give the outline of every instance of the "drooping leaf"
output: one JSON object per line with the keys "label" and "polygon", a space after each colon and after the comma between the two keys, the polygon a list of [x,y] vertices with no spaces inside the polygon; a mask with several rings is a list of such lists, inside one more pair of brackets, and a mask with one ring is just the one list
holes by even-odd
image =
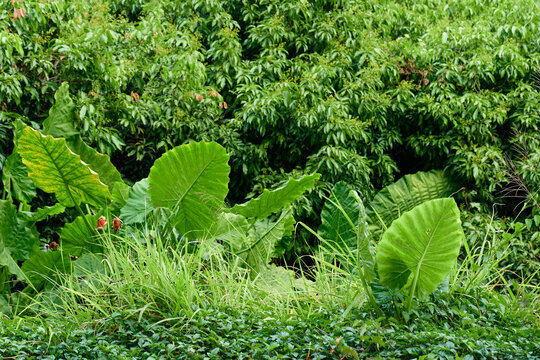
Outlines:
{"label": "drooping leaf", "polygon": [[276,243],[285,235],[290,223],[294,221],[291,208],[290,207],[283,211],[281,215],[277,221],[271,221],[267,219],[258,220],[250,231],[248,241],[246,255],[246,262],[251,268],[257,272],[269,263],[273,255]]}
{"label": "drooping leaf", "polygon": [[44,220],[49,216],[60,214],[65,212],[65,207],[59,203],[57,203],[52,206],[47,206],[42,208],[38,208],[35,212],[19,212],[20,215],[24,216],[24,221],[35,223]]}
{"label": "drooping leaf", "polygon": [[243,204],[235,205],[231,210],[231,212],[250,218],[264,219],[273,213],[277,213],[285,207],[291,204],[301,195],[307,190],[311,189],[314,185],[316,180],[320,179],[320,174],[315,173],[303,176],[297,179],[291,178],[282,186],[274,190],[265,189],[261,195]]}
{"label": "drooping leaf", "polygon": [[405,212],[411,210],[416,206],[426,201],[435,199],[448,197],[458,189],[456,185],[442,170],[435,170],[428,172],[418,172],[414,174],[406,175],[394,183],[381,190],[374,198],[367,209],[369,228],[370,232],[374,239],[379,240],[383,232],[389,227],[391,223]]}
{"label": "drooping leaf", "polygon": [[36,189],[33,182],[28,176],[27,169],[18,153],[12,153],[5,161],[2,173],[2,180],[5,190],[10,192],[14,198],[22,202],[29,203],[36,195]]}
{"label": "drooping leaf", "polygon": [[244,216],[228,213],[221,213],[209,232],[209,237],[211,238],[228,244],[233,251],[239,251],[245,243],[247,236],[249,225],[247,220]]}
{"label": "drooping leaf", "polygon": [[64,82],[59,88],[55,94],[55,103],[49,111],[49,117],[43,122],[43,133],[56,138],[65,138],[79,134],[74,125],[73,117],[75,106],[69,95],[69,86],[67,82]]}
{"label": "drooping leaf", "polygon": [[39,248],[39,239],[36,231],[26,226],[24,222],[18,219],[16,207],[8,200],[0,200],[0,248],[8,252],[13,260],[18,261],[22,261],[28,259],[29,256]]}
{"label": "drooping leaf", "polygon": [[44,136],[37,131],[28,127],[23,130],[18,142],[18,151],[28,169],[28,174],[37,186],[46,192],[54,193],[61,204],[67,207],[78,205],[82,202],[102,206],[110,197],[107,186],[100,182],[97,174],[91,170],[81,161],[79,156],[72,153],[65,144],[65,139],[55,139],[50,136]]}
{"label": "drooping leaf", "polygon": [[62,251],[49,251],[45,252],[38,252],[29,259],[25,261],[21,268],[26,278],[35,289],[39,291],[44,288],[48,284],[54,284],[57,280],[56,275],[58,272],[63,273],[70,273],[72,269],[72,265],[69,256]]}
{"label": "drooping leaf", "polygon": [[[69,255],[79,256],[86,252],[98,253],[102,252],[102,247],[99,241],[99,238],[96,231],[90,231],[83,218],[79,216],[72,222],[65,225],[62,229],[60,235],[62,250]],[[98,215],[85,215],[86,218],[91,225],[97,227],[97,223],[100,216]]]}
{"label": "drooping leaf", "polygon": [[144,179],[134,184],[129,193],[129,196],[125,204],[122,208],[120,213],[120,217],[125,225],[128,225],[136,223],[141,223],[145,222],[147,215],[152,212],[153,208],[148,190],[149,186],[148,179]]}
{"label": "drooping leaf", "polygon": [[321,246],[330,248],[328,253],[333,254],[341,261],[343,266],[351,262],[346,256],[360,257],[363,265],[364,274],[368,282],[373,281],[375,275],[374,268],[374,259],[371,247],[365,209],[362,201],[355,191],[351,190],[345,182],[339,182],[334,187],[329,197],[325,203],[321,215],[321,225],[318,230],[321,237],[327,241]]}
{"label": "drooping leaf", "polygon": [[90,167],[90,169],[97,173],[100,181],[109,187],[109,191],[112,192],[113,187],[116,182],[124,182],[120,174],[116,168],[111,162],[109,156],[100,153],[89,146],[77,135],[66,140],[66,144],[72,152],[80,156],[80,159]]}
{"label": "drooping leaf", "polygon": [[230,168],[228,164],[229,157],[223,147],[217,143],[193,142],[188,144],[179,146],[167,152],[155,162],[150,171],[148,179],[152,204],[155,208],[164,207],[171,209],[173,214],[172,220],[177,230],[183,235],[189,238],[193,238],[201,235],[208,231],[216,217],[219,209],[223,208],[225,196],[228,192],[228,185]]}
{"label": "drooping leaf", "polygon": [[405,213],[392,223],[390,227],[384,234],[377,247],[376,258],[381,284],[393,289],[403,289],[410,297],[426,295],[434,291],[439,284],[443,281],[457,261],[461,242],[464,237],[460,219],[459,210],[454,200],[450,198],[445,198],[428,201]]}

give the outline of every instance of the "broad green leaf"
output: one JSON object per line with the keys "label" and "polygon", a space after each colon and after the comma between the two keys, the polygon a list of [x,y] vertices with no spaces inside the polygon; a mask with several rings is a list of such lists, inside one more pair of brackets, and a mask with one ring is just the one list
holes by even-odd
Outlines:
{"label": "broad green leaf", "polygon": [[[0,271],[2,270],[2,266],[5,266],[8,270],[10,274],[12,274],[16,275],[18,279],[22,280],[24,279],[24,275],[23,273],[17,264],[17,263],[12,257],[8,249],[4,248],[0,245]],[[0,284],[0,287],[2,287],[2,284]]]}
{"label": "broad green leaf", "polygon": [[247,236],[249,225],[247,220],[244,216],[227,213],[221,213],[209,232],[210,238],[227,243],[230,247],[232,251],[238,251],[245,243]]}
{"label": "broad green leaf", "polygon": [[296,179],[291,178],[282,186],[274,190],[265,189],[261,195],[243,204],[235,205],[231,210],[231,212],[250,218],[264,219],[273,213],[277,213],[287,206],[291,204],[301,195],[307,190],[311,189],[314,185],[316,180],[320,179],[320,174],[316,174],[306,175]]}
{"label": "broad green leaf", "polygon": [[329,249],[328,253],[335,254],[344,266],[351,262],[346,256],[354,256],[355,258],[359,256],[364,266],[365,277],[368,282],[373,281],[375,275],[374,268],[374,259],[372,254],[365,209],[361,200],[355,191],[351,190],[345,182],[339,182],[334,187],[322,210],[321,217],[321,225],[318,230],[320,236],[328,242],[321,244]]}
{"label": "broad green leaf", "polygon": [[43,134],[52,136],[56,138],[66,138],[66,144],[72,152],[80,156],[80,159],[90,167],[90,169],[97,173],[101,182],[109,187],[109,191],[112,191],[114,182],[123,182],[121,175],[110,161],[109,156],[99,153],[94,149],[90,147],[83,141],[75,127],[74,111],[75,107],[69,95],[69,87],[67,83],[63,83],[60,87],[55,95],[56,103],[51,109],[48,117],[43,124]]}
{"label": "broad green leaf", "polygon": [[247,253],[246,260],[247,264],[251,266],[251,268],[257,272],[269,263],[273,255],[276,243],[283,237],[290,227],[289,225],[294,222],[291,207],[285,209],[277,221],[271,221],[268,219],[259,220],[254,223],[254,227],[250,229],[247,248],[238,253]]}
{"label": "broad green leaf", "polygon": [[321,224],[318,230],[320,236],[326,240],[334,242],[338,247],[347,247],[354,250],[357,246],[357,228],[360,220],[365,221],[365,219],[360,219],[361,205],[363,209],[363,206],[353,194],[347,184],[343,182],[339,182],[334,187],[329,197],[325,203],[321,213]]}
{"label": "broad green leaf", "polygon": [[45,252],[38,252],[35,254],[23,264],[21,269],[29,282],[38,292],[48,284],[54,284],[54,282],[58,281],[57,276],[58,273],[70,273],[72,269],[71,261],[68,255],[61,251],[49,251]]}
{"label": "broad green leaf", "polygon": [[444,198],[428,201],[405,213],[392,223],[390,227],[384,234],[377,248],[376,258],[381,284],[392,289],[404,289],[409,297],[426,295],[434,291],[439,284],[443,281],[455,264],[458,256],[461,242],[464,237],[458,208],[453,198]]}
{"label": "broad green leaf", "polygon": [[78,135],[79,133],[74,125],[73,117],[75,106],[69,95],[69,86],[67,82],[64,82],[59,88],[55,94],[55,103],[49,111],[49,117],[43,122],[43,133],[58,138],[66,138],[74,135]]}
{"label": "broad green leaf", "polygon": [[[60,235],[62,250],[69,255],[79,256],[85,252],[99,253],[103,251],[96,231],[90,231],[83,218],[79,216],[72,222],[65,225],[62,229]],[[92,226],[97,226],[97,222],[100,216],[98,215],[86,215],[85,217]]]}
{"label": "broad green leaf", "polygon": [[73,274],[80,277],[86,277],[90,276],[94,274],[106,274],[107,272],[105,265],[103,263],[104,259],[102,255],[90,253],[86,253],[73,262]]}
{"label": "broad green leaf", "polygon": [[120,217],[125,225],[128,225],[136,223],[141,223],[145,222],[147,215],[152,212],[153,208],[148,190],[149,186],[148,179],[144,179],[134,184],[129,193],[129,196],[125,204],[122,208],[120,213]]}
{"label": "broad green leaf", "polygon": [[66,140],[66,144],[72,152],[80,156],[81,161],[88,165],[90,169],[97,173],[100,181],[109,187],[109,191],[112,192],[113,187],[116,182],[124,182],[119,172],[111,162],[109,156],[100,153],[86,144],[79,136],[75,136]]}
{"label": "broad green leaf", "polygon": [[160,207],[165,207],[172,210],[173,221],[177,230],[183,235],[189,238],[200,236],[209,230],[219,211],[224,205],[224,200],[228,192],[228,185],[230,168],[228,164],[229,157],[223,147],[217,143],[193,142],[188,144],[179,146],[167,152],[155,162],[150,171],[148,179],[152,204],[155,208]]}
{"label": "broad green leaf", "polygon": [[36,195],[36,189],[33,182],[28,176],[27,169],[22,160],[19,154],[15,152],[9,156],[8,156],[4,164],[2,175],[2,181],[4,185],[4,189],[12,194],[14,198],[22,202],[29,203]]}
{"label": "broad green leaf", "polygon": [[382,189],[374,198],[367,209],[369,228],[371,234],[375,240],[379,240],[383,232],[389,227],[391,223],[405,212],[411,210],[416,206],[426,201],[435,199],[448,197],[457,190],[456,185],[447,177],[443,171],[437,170],[427,172],[418,172],[414,174],[406,175],[396,182]]}
{"label": "broad green leaf", "polygon": [[8,252],[13,260],[18,261],[22,261],[28,259],[32,253],[36,251],[39,247],[39,238],[36,231],[29,227],[25,226],[24,222],[18,219],[16,207],[8,200],[0,200],[0,252],[3,249]]}
{"label": "broad green leaf", "polygon": [[131,189],[128,185],[123,182],[117,182],[113,184],[113,189],[111,195],[113,201],[111,205],[111,211],[119,211],[125,205],[128,198],[129,198],[129,194]]}
{"label": "broad green leaf", "polygon": [[43,208],[39,208],[34,212],[19,212],[19,214],[24,216],[24,221],[35,223],[44,220],[49,216],[60,214],[65,212],[65,207],[59,203],[54,204],[56,205],[51,206],[47,206]]}
{"label": "broad green leaf", "polygon": [[54,193],[61,204],[67,207],[79,205],[81,202],[101,206],[110,198],[107,186],[100,182],[97,174],[89,169],[87,165],[80,161],[80,157],[72,153],[67,147],[64,139],[55,139],[50,136],[45,136],[27,126],[23,131],[18,141],[18,151],[28,169],[28,174],[37,186],[46,192]]}

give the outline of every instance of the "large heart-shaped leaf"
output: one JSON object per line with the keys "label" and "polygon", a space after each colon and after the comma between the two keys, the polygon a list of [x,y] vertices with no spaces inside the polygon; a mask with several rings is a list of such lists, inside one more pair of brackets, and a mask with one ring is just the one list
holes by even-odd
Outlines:
{"label": "large heart-shaped leaf", "polygon": [[210,228],[218,213],[224,204],[224,200],[228,192],[228,185],[230,168],[228,164],[229,157],[223,147],[217,143],[194,142],[179,146],[167,152],[155,162],[150,171],[148,179],[152,205],[156,207],[166,207],[172,210],[173,221],[177,230],[185,236],[191,238],[203,235]]}
{"label": "large heart-shaped leaf", "polygon": [[65,139],[55,139],[50,136],[45,136],[27,126],[23,131],[18,141],[18,151],[28,169],[28,174],[37,186],[46,192],[54,193],[61,204],[67,207],[76,206],[82,202],[102,206],[110,197],[107,186],[100,181],[97,174],[81,161],[79,156],[71,152],[66,145]]}
{"label": "large heart-shaped leaf", "polygon": [[247,219],[244,216],[227,213],[222,213],[214,223],[209,233],[209,237],[215,240],[227,243],[234,252],[240,250],[245,243],[249,226]]}
{"label": "large heart-shaped leaf", "polygon": [[[102,247],[99,241],[96,231],[91,231],[86,224],[85,220],[81,215],[72,222],[65,225],[62,229],[60,235],[62,250],[69,255],[79,256],[85,252],[90,252],[97,253],[102,252]],[[100,215],[85,215],[87,221],[91,224],[96,224]]]}
{"label": "large heart-shaped leaf", "polygon": [[150,195],[148,191],[149,186],[148,179],[144,179],[136,183],[135,183],[129,192],[129,196],[121,210],[120,216],[124,224],[128,225],[136,223],[143,223],[146,219],[147,215],[155,208],[152,207]]}
{"label": "large heart-shaped leaf", "polygon": [[53,284],[58,281],[57,276],[60,273],[70,273],[72,269],[72,264],[69,256],[62,251],[49,251],[45,252],[38,252],[25,262],[21,268],[25,276],[34,289],[38,291],[44,288],[48,284]]}
{"label": "large heart-shaped leaf", "polygon": [[435,170],[428,172],[418,172],[414,174],[406,175],[394,183],[382,189],[374,198],[367,209],[367,213],[370,233],[378,241],[383,232],[389,227],[391,223],[405,212],[411,210],[416,206],[426,201],[435,199],[448,197],[458,189],[456,185],[442,170]]}
{"label": "large heart-shaped leaf", "polygon": [[341,262],[348,263],[346,256],[353,255],[356,257],[360,256],[363,264],[364,274],[368,282],[373,281],[374,277],[374,262],[369,235],[365,209],[362,202],[357,193],[349,188],[347,184],[343,182],[339,182],[334,187],[322,210],[321,217],[321,225],[318,230],[319,234],[326,242],[321,245],[326,249],[328,253],[336,255]]}
{"label": "large heart-shaped leaf", "polygon": [[69,86],[67,82],[64,82],[55,93],[55,103],[49,111],[49,116],[43,123],[43,133],[58,138],[62,137],[65,138],[80,134],[75,127],[73,120],[73,114],[75,109],[75,105],[69,95]]}
{"label": "large heart-shaped leaf", "polygon": [[100,181],[109,187],[109,191],[112,192],[113,187],[116,182],[124,182],[119,172],[111,162],[109,156],[100,153],[86,144],[82,140],[79,135],[66,139],[66,144],[72,152],[80,156],[81,161],[82,161],[89,166],[91,170],[97,173]]}
{"label": "large heart-shaped leaf", "polygon": [[274,190],[265,189],[261,195],[243,204],[235,205],[230,211],[248,218],[252,218],[263,219],[274,213],[281,211],[284,207],[288,206],[307,190],[311,189],[314,185],[316,180],[320,178],[320,174],[315,173],[310,175],[303,176],[297,179],[291,178],[282,186]]}
{"label": "large heart-shaped leaf", "polygon": [[454,200],[450,198],[445,198],[428,201],[405,213],[392,223],[390,227],[384,234],[377,248],[376,258],[381,284],[393,289],[403,289],[410,297],[426,295],[434,291],[447,275],[455,264],[458,256],[461,242],[464,236],[461,224],[459,210]]}
{"label": "large heart-shaped leaf", "polygon": [[5,161],[2,173],[2,181],[4,185],[4,189],[12,194],[18,201],[29,203],[36,195],[36,189],[33,182],[28,176],[27,169],[18,153],[13,153]]}
{"label": "large heart-shaped leaf", "polygon": [[239,254],[247,254],[245,260],[248,265],[257,273],[269,263],[274,253],[277,242],[290,231],[296,221],[293,219],[291,207],[284,210],[278,220],[274,221],[267,219],[258,220],[250,230],[247,244],[245,249],[237,253]]}
{"label": "large heart-shaped leaf", "polygon": [[8,200],[0,200],[0,247],[8,252],[15,261],[22,261],[28,259],[31,254],[39,248],[39,239],[37,233],[34,229],[27,227],[24,222],[18,219],[16,207]]}

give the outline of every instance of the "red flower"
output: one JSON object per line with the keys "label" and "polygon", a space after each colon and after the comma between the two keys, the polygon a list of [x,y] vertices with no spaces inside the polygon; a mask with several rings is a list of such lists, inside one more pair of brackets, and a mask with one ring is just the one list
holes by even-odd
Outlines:
{"label": "red flower", "polygon": [[112,226],[115,232],[117,232],[122,226],[122,221],[117,217],[115,217],[113,221],[113,226]]}
{"label": "red flower", "polygon": [[103,216],[102,216],[98,219],[97,224],[97,230],[102,230],[106,224],[107,222],[106,218]]}

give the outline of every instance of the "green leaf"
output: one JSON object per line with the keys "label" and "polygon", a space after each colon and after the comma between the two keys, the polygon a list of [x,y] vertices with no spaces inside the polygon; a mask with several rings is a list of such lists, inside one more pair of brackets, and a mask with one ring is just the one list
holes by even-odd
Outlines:
{"label": "green leaf", "polygon": [[193,142],[188,144],[179,146],[167,152],[155,162],[150,171],[148,179],[152,204],[155,208],[164,207],[171,209],[173,214],[172,220],[177,230],[183,235],[189,238],[200,236],[209,230],[219,210],[223,207],[225,198],[228,192],[228,185],[230,168],[228,164],[229,157],[223,147],[217,143]]}
{"label": "green leaf", "polygon": [[87,165],[80,161],[80,157],[72,153],[67,147],[64,139],[55,139],[50,136],[45,136],[27,126],[23,131],[18,141],[18,151],[28,169],[28,174],[37,186],[46,192],[54,193],[61,204],[67,207],[78,205],[82,202],[102,206],[110,197],[107,186],[100,182],[97,174],[89,169]]}
{"label": "green leaf", "polygon": [[28,176],[27,169],[18,153],[14,153],[8,156],[4,164],[2,175],[2,183],[3,181],[5,191],[10,191],[14,198],[15,198],[21,202],[28,203],[36,196],[36,189],[33,182]]}
{"label": "green leaf", "polygon": [[8,200],[0,200],[0,251],[4,250],[8,252],[13,260],[18,261],[22,261],[28,259],[31,254],[39,248],[39,239],[37,232],[26,226],[23,221],[18,219],[16,207]]}
{"label": "green leaf", "polygon": [[[4,266],[6,267],[10,273],[16,275],[18,279],[22,280],[25,279],[24,274],[21,270],[17,264],[17,263],[12,257],[8,250],[4,248],[0,245],[0,272],[3,265]],[[1,288],[2,284],[0,284]]]}
{"label": "green leaf", "polygon": [[125,204],[120,213],[120,217],[125,225],[128,225],[136,223],[141,223],[145,222],[147,215],[153,211],[150,195],[148,191],[149,186],[148,179],[144,179],[134,184],[129,193],[129,196]]}
{"label": "green leaf", "polygon": [[111,205],[111,211],[119,211],[125,205],[128,198],[129,198],[129,194],[131,189],[128,185],[123,182],[117,182],[113,185],[113,189],[111,193],[112,199],[113,201]]}
{"label": "green leaf", "polygon": [[[103,251],[96,232],[89,229],[82,216],[79,216],[71,223],[66,224],[62,229],[60,235],[62,250],[69,255],[81,256],[80,255],[86,252],[99,253]],[[98,215],[85,215],[86,218],[90,224],[97,226],[97,222],[100,216]]]}
{"label": "green leaf", "polygon": [[67,82],[64,82],[59,88],[55,94],[55,103],[49,111],[49,117],[43,122],[43,133],[58,138],[65,138],[79,134],[74,125],[73,117],[75,106],[69,95],[69,86]]}
{"label": "green leaf", "polygon": [[111,162],[109,156],[100,153],[86,144],[79,136],[75,136],[66,140],[66,144],[72,152],[80,156],[80,159],[90,167],[90,169],[97,173],[100,181],[109,187],[109,191],[112,192],[113,187],[116,182],[124,182],[119,172]]}
{"label": "green leaf", "polygon": [[369,282],[373,281],[375,275],[374,268],[374,259],[372,254],[365,209],[361,200],[355,191],[351,190],[345,182],[339,182],[334,187],[329,197],[325,203],[321,215],[321,225],[318,230],[320,236],[328,242],[321,245],[330,248],[329,254],[336,253],[337,257],[344,265],[351,262],[346,257],[350,255],[356,256],[360,255],[364,268],[366,279]]}
{"label": "green leaf", "polygon": [[445,198],[428,201],[405,213],[392,223],[390,227],[384,234],[377,248],[376,258],[381,284],[392,289],[403,289],[410,297],[426,295],[434,291],[439,284],[443,281],[455,264],[458,256],[461,242],[464,238],[459,211],[454,199]]}
{"label": "green leaf", "polygon": [[38,292],[48,284],[53,284],[58,280],[56,276],[58,272],[63,273],[70,273],[72,269],[72,265],[69,256],[61,251],[49,251],[45,252],[38,252],[24,263],[21,269],[29,282]]}
{"label": "green leaf", "polygon": [[320,178],[321,174],[316,174],[306,175],[296,179],[291,178],[282,186],[274,190],[265,189],[261,195],[243,204],[235,205],[231,210],[231,212],[250,218],[264,219],[273,213],[281,211],[284,207],[288,206],[307,190],[311,189],[314,185],[316,180]]}
{"label": "green leaf", "polygon": [[448,197],[457,190],[456,185],[447,177],[443,171],[437,170],[427,172],[418,172],[414,174],[406,175],[396,182],[382,189],[374,198],[367,209],[367,213],[370,233],[378,241],[383,232],[389,227],[391,223],[405,212],[411,210],[416,206],[426,201],[435,199]]}
{"label": "green leaf", "polygon": [[360,218],[362,204],[359,202],[357,197],[353,195],[347,184],[343,182],[339,182],[334,187],[329,197],[325,203],[321,213],[321,224],[318,230],[320,236],[326,240],[334,242],[339,247],[346,247],[352,249],[357,248],[357,230],[360,220],[366,221]]}
{"label": "green leaf", "polygon": [[249,225],[247,220],[244,216],[227,213],[222,213],[214,223],[208,235],[213,239],[227,243],[230,247],[232,251],[239,251],[245,243],[247,236]]}
{"label": "green leaf", "polygon": [[294,221],[292,214],[292,210],[290,207],[283,211],[283,212],[277,221],[271,221],[268,219],[259,220],[255,222],[253,228],[250,229],[247,248],[237,254],[247,253],[246,262],[251,268],[257,272],[269,263],[274,253],[276,243],[283,237],[290,227],[289,225]]}
{"label": "green leaf", "polygon": [[60,214],[65,212],[65,207],[59,203],[54,204],[56,205],[51,206],[47,206],[43,208],[39,208],[34,212],[19,212],[19,214],[24,216],[24,221],[35,223],[44,220],[49,216]]}

